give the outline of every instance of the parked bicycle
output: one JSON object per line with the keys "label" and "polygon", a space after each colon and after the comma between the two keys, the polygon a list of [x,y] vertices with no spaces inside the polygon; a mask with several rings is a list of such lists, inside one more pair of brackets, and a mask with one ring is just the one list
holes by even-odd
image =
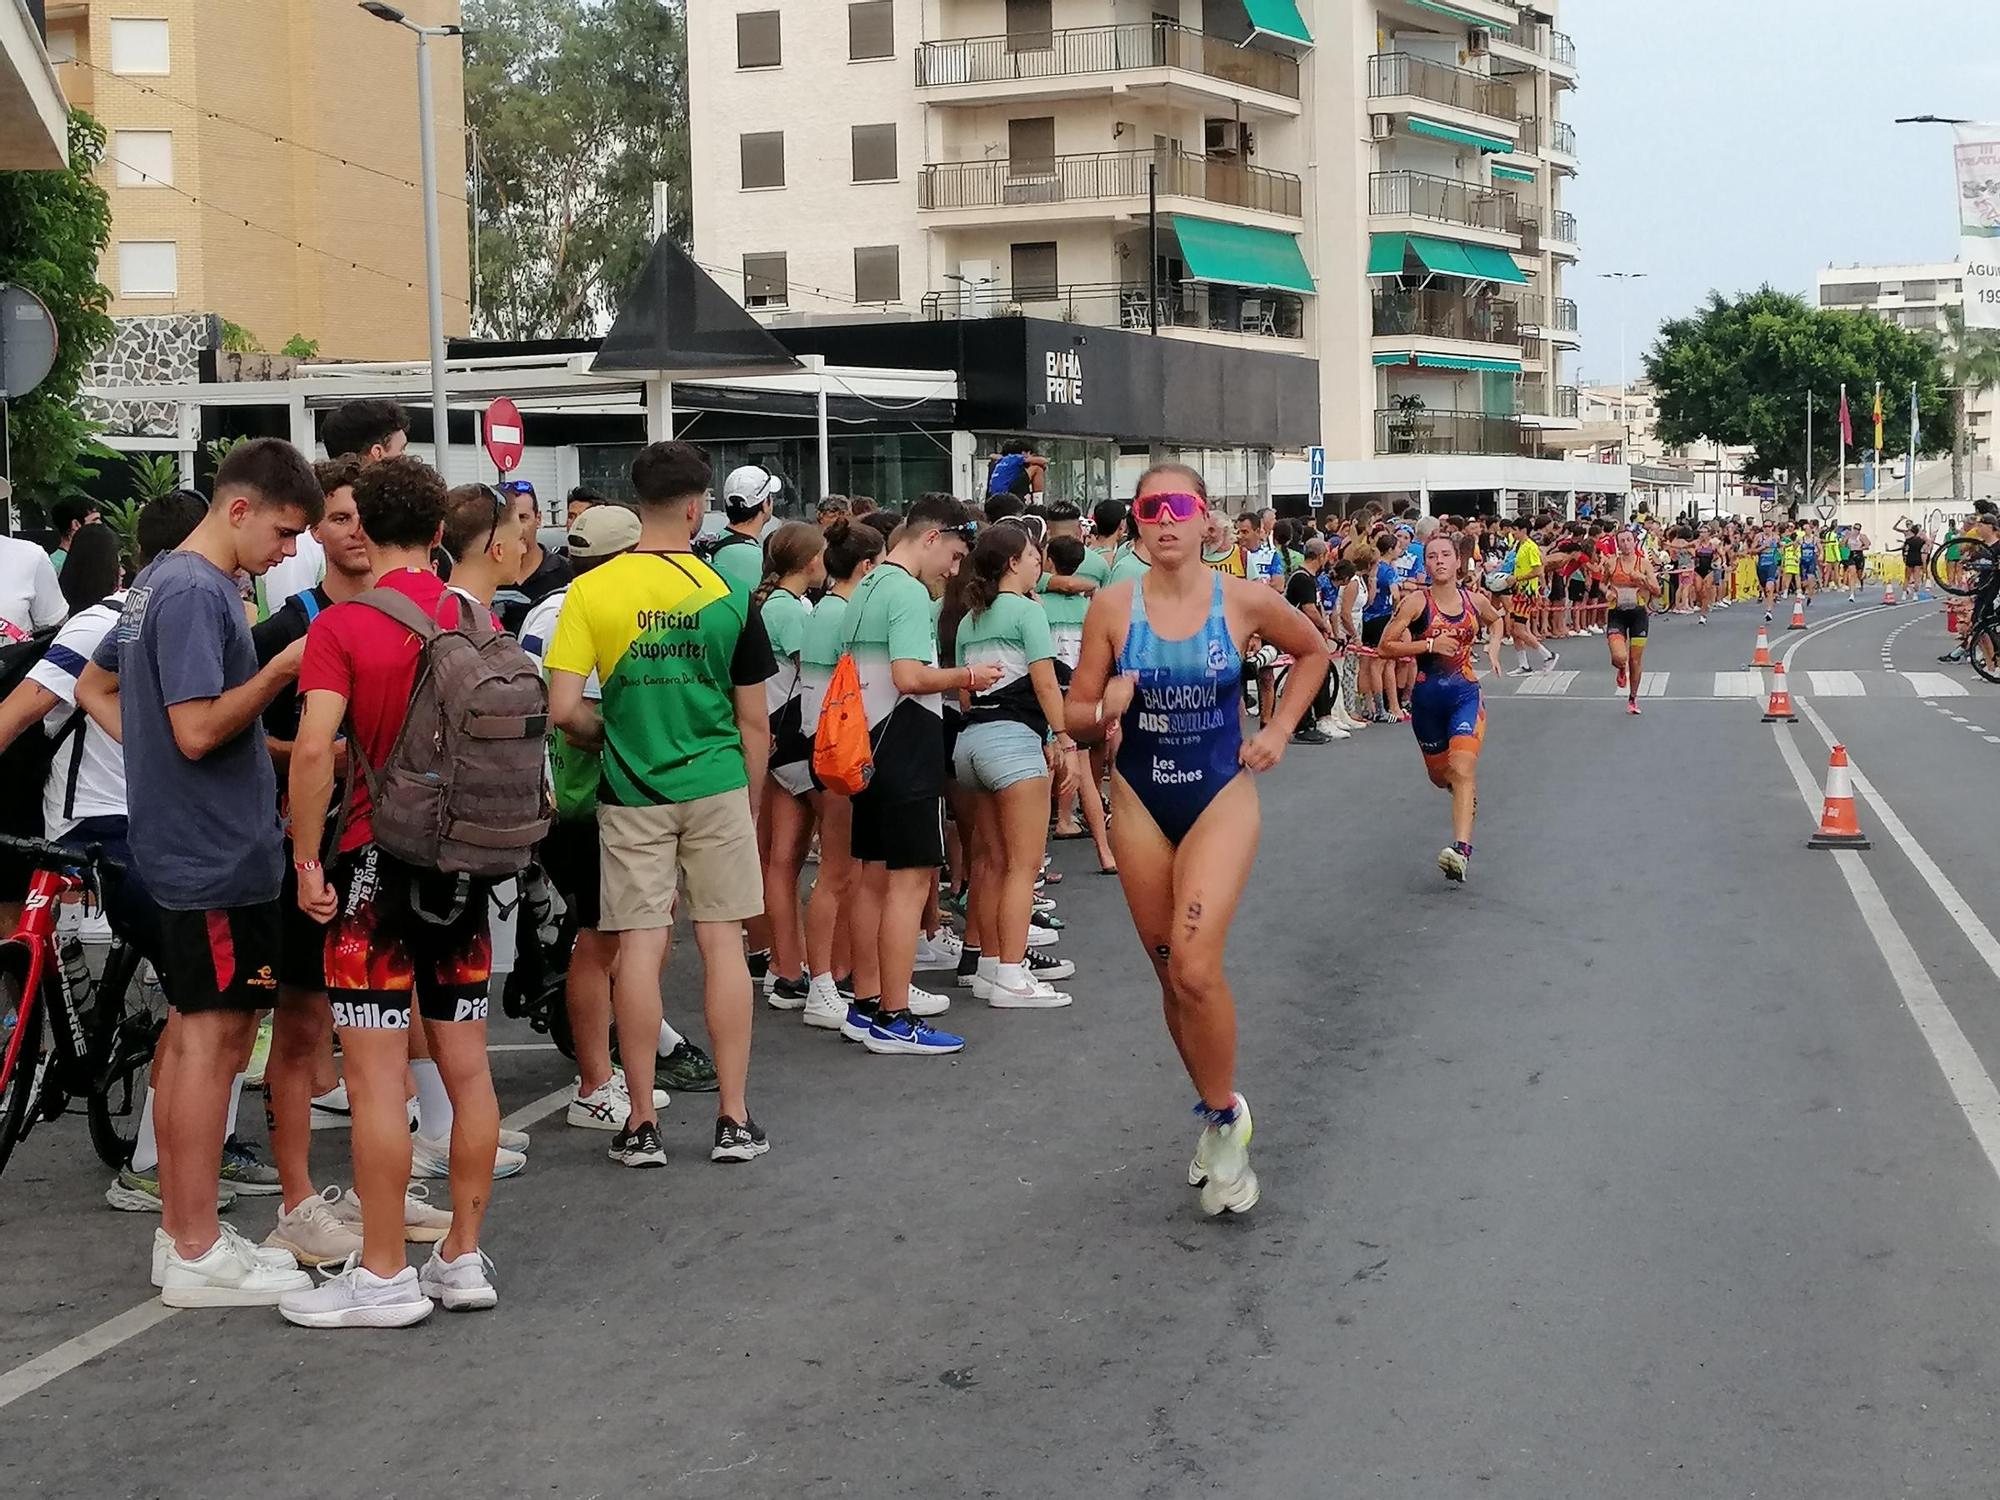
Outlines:
{"label": "parked bicycle", "polygon": [[43,840],[0,836],[0,845],[28,858],[34,868],[19,929],[0,943],[0,1170],[36,1124],[62,1116],[73,1100],[84,1100],[93,1147],[108,1166],[124,1166],[134,1145],[155,1047],[166,1020],[165,1002],[154,986],[134,986],[140,955],[122,940],[113,942],[100,975],[92,977],[80,942],[58,940],[57,921],[64,897],[78,894],[100,905],[103,883],[122,874],[122,867],[94,847],[81,851]]}
{"label": "parked bicycle", "polygon": [[1930,565],[1932,577],[1943,593],[1972,600],[1971,615],[1961,637],[1961,651],[1976,673],[1989,682],[2000,683],[2000,550],[1984,540],[1956,535],[1943,542],[1933,554]]}

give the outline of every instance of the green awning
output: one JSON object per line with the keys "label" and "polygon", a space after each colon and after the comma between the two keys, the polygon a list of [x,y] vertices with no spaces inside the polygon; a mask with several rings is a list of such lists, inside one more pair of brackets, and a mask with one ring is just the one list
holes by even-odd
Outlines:
{"label": "green awning", "polygon": [[1532,170],[1496,164],[1491,165],[1491,176],[1497,179],[1520,182],[1531,183],[1536,180],[1536,174]]}
{"label": "green awning", "polygon": [[1378,234],[1371,237],[1368,276],[1391,276],[1403,274],[1407,255],[1414,251],[1421,265],[1434,274],[1523,285],[1528,281],[1505,249],[1421,235]]}
{"label": "green awning", "polygon": [[1295,0],[1245,0],[1245,6],[1254,34],[1261,33],[1274,39],[1298,46],[1311,46],[1313,40],[1301,15]]}
{"label": "green awning", "polygon": [[1373,364],[1378,367],[1415,365],[1424,368],[1493,373],[1521,373],[1520,360],[1495,359],[1436,354],[1377,353],[1373,357]]}
{"label": "green awning", "polygon": [[1457,7],[1440,0],[1409,0],[1416,7],[1462,23],[1486,29],[1495,29],[1496,23],[1492,19]]}
{"label": "green awning", "polygon": [[1485,153],[1510,154],[1516,149],[1515,143],[1502,137],[1435,122],[1412,115],[1407,118],[1408,127],[1413,133],[1460,145],[1473,147]]}
{"label": "green awning", "polygon": [[1173,224],[1190,280],[1255,288],[1276,288],[1309,295],[1315,291],[1314,282],[1295,235],[1275,230],[1175,214]]}

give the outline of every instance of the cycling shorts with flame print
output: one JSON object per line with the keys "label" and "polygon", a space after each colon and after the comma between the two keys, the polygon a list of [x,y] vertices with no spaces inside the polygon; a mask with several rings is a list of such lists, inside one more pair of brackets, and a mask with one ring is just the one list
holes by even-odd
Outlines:
{"label": "cycling shorts with flame print", "polygon": [[336,1027],[367,1029],[408,1029],[413,999],[425,1020],[442,1023],[486,1020],[491,971],[491,944],[487,919],[491,883],[414,869],[367,845],[343,856],[330,875],[339,905],[325,936],[326,983]]}

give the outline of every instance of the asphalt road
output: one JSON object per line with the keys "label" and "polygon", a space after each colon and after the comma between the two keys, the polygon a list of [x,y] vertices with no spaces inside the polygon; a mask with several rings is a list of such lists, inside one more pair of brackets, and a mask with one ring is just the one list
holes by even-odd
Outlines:
{"label": "asphalt road", "polygon": [[[1264,849],[1231,946],[1264,1202],[1244,1220],[1206,1221],[1184,1181],[1192,1104],[1116,890],[1073,844],[1059,846],[1076,1007],[1051,1014],[954,1011],[972,1044],[955,1063],[869,1057],[769,1012],[759,1019],[752,1099],[775,1149],[748,1168],[707,1164],[708,1101],[680,1097],[668,1113],[669,1171],[629,1174],[602,1160],[605,1137],[542,1120],[525,1174],[499,1186],[489,1228],[502,1305],[398,1333],[313,1334],[263,1312],[126,1317],[94,1337],[105,1352],[7,1401],[27,1363],[144,1307],[148,1219],[106,1211],[80,1119],[35,1135],[0,1182],[0,1494],[10,1496],[1103,1497],[1961,1497],[2000,1494],[1994,1391],[2000,1334],[2000,1193],[1974,1124],[2000,1056],[1995,972],[1981,956],[2000,765],[2000,691],[1976,683],[1943,712],[1882,666],[1885,639],[1899,670],[1934,670],[1943,634],[1927,607],[1870,613],[1817,605],[1792,673],[1853,671],[1862,694],[1805,698],[1901,822],[1909,848],[1862,802],[1874,850],[1840,857],[1803,848],[1815,819],[1777,742],[1788,737],[1816,781],[1827,753],[1812,717],[1773,732],[1753,700],[1714,697],[1704,684],[1749,660],[1751,612],[1659,624],[1649,663],[1669,684],[1635,721],[1613,699],[1601,641],[1569,643],[1562,695],[1492,694],[1472,883],[1449,888],[1432,864],[1449,819],[1402,728],[1292,755],[1264,784]],[[553,1052],[496,1052],[504,1108],[523,1109],[568,1081]],[[669,1003],[690,1022],[688,969],[676,968]],[[267,1199],[236,1210],[246,1230],[268,1227]],[[1963,1028],[1950,1080],[1932,1049]],[[1947,1017],[1912,1020],[1927,985]],[[1957,920],[1924,865],[1965,898]],[[344,1143],[321,1131],[318,1158],[333,1167]],[[2000,1095],[1981,1126],[2000,1142]],[[1853,880],[1882,897],[1864,917]]]}

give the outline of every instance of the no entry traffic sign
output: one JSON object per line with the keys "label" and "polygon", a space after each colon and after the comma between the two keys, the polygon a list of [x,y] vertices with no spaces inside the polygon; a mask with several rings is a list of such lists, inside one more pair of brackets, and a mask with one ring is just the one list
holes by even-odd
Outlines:
{"label": "no entry traffic sign", "polygon": [[524,453],[522,418],[515,403],[504,396],[492,402],[484,413],[482,429],[483,444],[496,467],[503,475],[520,466]]}

